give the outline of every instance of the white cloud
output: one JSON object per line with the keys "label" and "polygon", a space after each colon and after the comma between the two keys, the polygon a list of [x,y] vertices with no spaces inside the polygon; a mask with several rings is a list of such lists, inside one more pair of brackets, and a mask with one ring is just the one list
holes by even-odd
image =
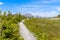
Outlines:
{"label": "white cloud", "polygon": [[43,1],[33,2],[33,4],[47,4],[52,3],[59,2],[60,0],[41,0]]}
{"label": "white cloud", "polygon": [[40,4],[45,3],[43,4],[49,3],[53,3],[55,1],[44,1],[42,2],[36,2],[34,3]]}
{"label": "white cloud", "polygon": [[20,9],[21,13],[33,13],[31,14],[35,16],[38,15],[42,17],[49,17],[58,16],[56,15],[60,14],[60,12],[57,11],[60,10],[60,7],[58,6],[45,5],[37,5],[40,3],[50,3],[57,2],[57,0],[52,0],[54,1],[50,0],[52,1],[47,1],[37,2],[27,5],[29,4],[25,5],[21,5],[20,7],[18,5],[17,9],[19,10]]}
{"label": "white cloud", "polygon": [[0,2],[0,5],[4,4],[2,3],[4,2]]}
{"label": "white cloud", "polygon": [[32,13],[34,16],[39,15],[37,16],[46,17],[53,17],[58,15],[59,14],[55,11],[48,11],[50,12],[46,11],[48,12],[38,12]]}
{"label": "white cloud", "polygon": [[60,11],[60,7],[58,7],[57,10]]}
{"label": "white cloud", "polygon": [[[23,5],[23,7],[22,5],[20,9],[21,13],[32,13],[32,15],[36,16],[37,15],[43,17],[50,17],[57,16],[59,14],[57,10],[56,12],[56,8],[59,8],[54,6],[50,6],[38,5]],[[19,8],[18,7],[18,9],[19,9]],[[51,11],[50,12],[50,10],[51,10]]]}

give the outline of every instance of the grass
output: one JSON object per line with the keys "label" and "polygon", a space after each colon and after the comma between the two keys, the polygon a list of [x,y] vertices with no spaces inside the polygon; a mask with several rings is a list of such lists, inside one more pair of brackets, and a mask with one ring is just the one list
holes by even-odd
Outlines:
{"label": "grass", "polygon": [[36,18],[29,18],[31,19],[27,20],[24,22],[28,29],[34,34],[37,39],[38,40],[60,40],[60,20],[50,20],[43,18],[40,19]]}

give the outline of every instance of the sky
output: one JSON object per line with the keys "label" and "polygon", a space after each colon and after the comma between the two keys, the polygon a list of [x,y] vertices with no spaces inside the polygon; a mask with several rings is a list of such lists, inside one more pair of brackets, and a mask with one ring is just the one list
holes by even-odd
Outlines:
{"label": "sky", "polygon": [[22,14],[30,13],[35,16],[38,15],[36,16],[47,17],[53,17],[58,15],[59,13],[60,15],[60,0],[0,0],[0,10],[5,11],[11,11],[13,13],[20,12]]}

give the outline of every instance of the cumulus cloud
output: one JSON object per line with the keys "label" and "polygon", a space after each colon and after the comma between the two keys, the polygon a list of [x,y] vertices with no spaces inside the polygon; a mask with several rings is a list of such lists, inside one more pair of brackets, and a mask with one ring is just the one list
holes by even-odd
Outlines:
{"label": "cumulus cloud", "polygon": [[2,3],[4,2],[0,2],[0,5],[4,4]]}

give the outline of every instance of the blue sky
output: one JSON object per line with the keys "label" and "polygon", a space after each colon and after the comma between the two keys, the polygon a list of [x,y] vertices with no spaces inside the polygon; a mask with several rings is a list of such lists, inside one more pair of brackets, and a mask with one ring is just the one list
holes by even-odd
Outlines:
{"label": "blue sky", "polygon": [[3,11],[9,11],[9,10],[14,13],[17,12],[21,12],[22,14],[31,13],[33,13],[31,14],[35,16],[38,15],[44,17],[49,17],[58,16],[56,15],[60,14],[60,0],[0,0],[0,9]]}

